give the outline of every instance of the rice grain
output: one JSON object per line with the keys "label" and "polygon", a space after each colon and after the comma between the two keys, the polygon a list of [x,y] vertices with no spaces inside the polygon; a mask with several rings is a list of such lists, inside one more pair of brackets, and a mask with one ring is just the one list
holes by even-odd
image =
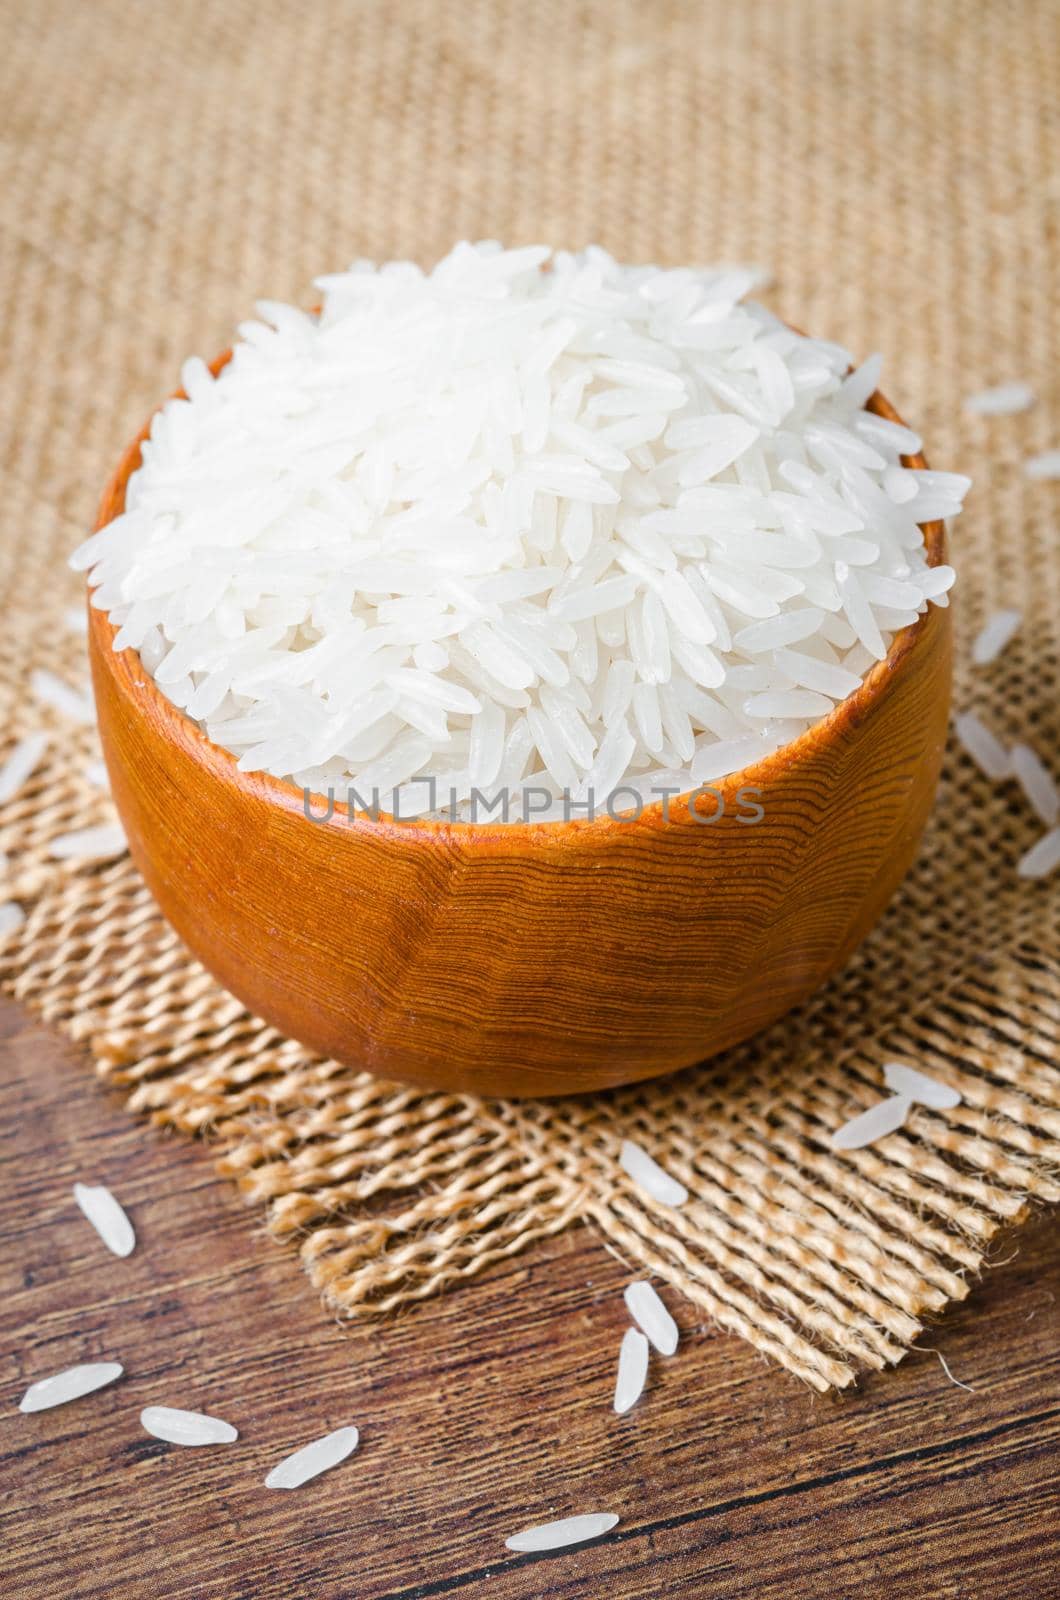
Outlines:
{"label": "rice grain", "polygon": [[30,1413],[48,1409],[78,1399],[115,1381],[122,1375],[124,1369],[119,1362],[87,1363],[66,1369],[50,1377],[35,1381],[25,1392],[18,1407],[22,1413]]}
{"label": "rice grain", "polygon": [[133,1227],[122,1206],[105,1186],[89,1186],[78,1182],[73,1187],[74,1198],[81,1211],[110,1251],[120,1257],[128,1257],[134,1249],[136,1241]]}
{"label": "rice grain", "polygon": [[857,1150],[868,1146],[903,1126],[912,1104],[909,1095],[898,1094],[877,1103],[839,1128],[831,1137],[832,1148],[838,1150]]}
{"label": "rice grain", "polygon": [[1024,463],[1024,473],[1030,480],[1045,481],[1060,478],[1060,449],[1051,449],[1028,459]]}
{"label": "rice grain", "polygon": [[1013,610],[1001,610],[992,614],[972,644],[972,660],[975,665],[986,665],[995,661],[1016,633],[1022,620],[1021,612]]}
{"label": "rice grain", "polygon": [[644,1334],[637,1328],[626,1329],[621,1341],[614,1399],[614,1411],[620,1415],[629,1411],[642,1394],[647,1377],[649,1358],[649,1344]]}
{"label": "rice grain", "polygon": [[676,1352],[679,1336],[677,1325],[652,1284],[644,1280],[637,1280],[626,1287],[624,1298],[628,1311],[656,1351],[665,1356],[671,1356]]}
{"label": "rice grain", "polygon": [[914,1102],[935,1109],[951,1109],[961,1103],[961,1096],[958,1091],[945,1084],[902,1063],[888,1062],[883,1066],[885,1085],[897,1094],[906,1096]]}
{"label": "rice grain", "polygon": [[1045,878],[1051,874],[1060,863],[1060,827],[1055,827],[1044,835],[1023,855],[1018,864],[1018,873],[1021,877],[1031,879]]}
{"label": "rice grain", "polygon": [[1025,382],[1015,381],[990,387],[969,395],[965,401],[965,409],[971,413],[987,416],[997,416],[1021,413],[1033,406],[1036,397],[1033,389]]}
{"label": "rice grain", "polygon": [[357,1427],[349,1426],[334,1431],[314,1441],[288,1456],[269,1472],[264,1481],[267,1488],[289,1490],[297,1487],[338,1465],[356,1450],[360,1438]]}
{"label": "rice grain", "polygon": [[119,823],[99,825],[57,836],[50,842],[48,852],[50,857],[57,860],[80,861],[108,860],[125,853],[128,847],[126,837]]}
{"label": "rice grain", "polygon": [[0,770],[0,803],[5,803],[17,793],[37,768],[48,746],[49,738],[45,732],[34,732],[23,737],[15,744]]}
{"label": "rice grain", "polygon": [[681,1183],[674,1179],[640,1146],[627,1138],[622,1144],[620,1154],[620,1165],[637,1186],[652,1198],[663,1204],[674,1207],[680,1207],[688,1200],[688,1191]]}
{"label": "rice grain", "polygon": [[239,1437],[237,1429],[221,1419],[202,1413],[159,1406],[150,1406],[141,1411],[140,1421],[146,1432],[159,1439],[179,1446],[194,1447],[233,1442]]}
{"label": "rice grain", "polygon": [[993,781],[1000,781],[1010,776],[1012,770],[1010,753],[974,712],[967,712],[958,714],[953,723],[959,743],[981,772]]}
{"label": "rice grain", "polygon": [[531,1527],[509,1537],[505,1541],[506,1547],[514,1552],[527,1553],[565,1548],[597,1538],[613,1529],[620,1520],[616,1513],[590,1513]]}
{"label": "rice grain", "polygon": [[1011,769],[1031,807],[1047,828],[1053,827],[1060,818],[1060,793],[1054,780],[1037,753],[1026,744],[1016,743],[1010,751]]}
{"label": "rice grain", "polygon": [[91,726],[96,720],[95,706],[90,693],[73,689],[65,681],[46,669],[35,669],[30,676],[30,692],[38,703],[56,711],[73,722]]}

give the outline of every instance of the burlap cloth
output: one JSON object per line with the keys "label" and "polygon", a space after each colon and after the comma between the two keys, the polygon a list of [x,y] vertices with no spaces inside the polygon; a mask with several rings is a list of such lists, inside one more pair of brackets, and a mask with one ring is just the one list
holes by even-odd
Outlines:
{"label": "burlap cloth", "polygon": [[[312,301],[311,277],[357,256],[434,258],[459,236],[604,244],[626,259],[758,262],[774,271],[773,306],[802,327],[886,357],[886,392],[924,433],[933,463],[970,472],[978,485],[952,541],[961,574],[957,705],[977,707],[1003,733],[1057,749],[1060,606],[1056,487],[1024,479],[1020,459],[1060,441],[1056,281],[1060,70],[1055,1],[677,0],[347,0],[183,0],[130,6],[127,0],[27,0],[2,5],[0,242],[4,341],[0,681],[6,742],[43,722],[55,729],[49,762],[0,815],[8,885],[29,920],[0,953],[10,991],[91,1047],[104,1079],[128,1087],[133,1108],[218,1141],[223,1165],[282,1237],[295,1239],[313,1283],[343,1312],[380,1312],[446,1287],[572,1223],[589,1220],[617,1250],[820,1390],[901,1358],[929,1317],[966,1292],[1001,1227],[1060,1195],[1060,951],[1057,886],[1018,882],[1014,862],[1041,829],[1011,789],[988,786],[951,750],[934,823],[907,887],[847,970],[808,1006],[718,1062],[662,1083],[581,1102],[512,1105],[396,1089],[308,1054],[247,1015],[189,957],[159,916],[128,860],[73,871],[47,859],[50,837],[107,817],[109,802],[82,777],[92,740],[28,700],[27,672],[42,664],[84,681],[83,641],[62,629],[61,612],[81,595],[63,560],[90,523],[103,477],[189,352],[215,353],[258,296]],[[954,1113],[915,1112],[906,1131],[856,1155],[832,1156],[827,1133],[879,1093],[881,1061],[897,1055],[960,1086],[965,1102]],[[637,1136],[694,1194],[681,1212],[663,1212],[638,1198],[616,1163],[621,1136]],[[1031,414],[988,422],[961,414],[964,393],[1012,376],[1030,379],[1041,398]],[[992,669],[969,668],[968,639],[1000,603],[1026,613],[1020,636]]]}

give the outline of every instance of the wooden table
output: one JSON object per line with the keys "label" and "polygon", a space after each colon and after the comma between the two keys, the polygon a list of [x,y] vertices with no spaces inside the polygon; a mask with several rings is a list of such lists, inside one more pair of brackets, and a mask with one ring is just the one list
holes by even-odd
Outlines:
{"label": "wooden table", "polygon": [[[616,1348],[627,1321],[620,1293],[629,1275],[589,1231],[577,1231],[493,1270],[473,1284],[381,1324],[341,1328],[323,1314],[292,1251],[275,1246],[198,1145],[135,1122],[74,1049],[4,1001],[0,1006],[1,1175],[0,1235],[0,1592],[14,1600],[418,1600],[453,1595],[499,1600],[654,1600],[664,1597],[803,1600],[885,1596],[887,1600],[1047,1600],[1060,1594],[1060,1357],[1057,1338],[1060,1255],[1044,1218],[1003,1249],[971,1299],[922,1338],[929,1349],[839,1400],[818,1399],[736,1340],[698,1324],[691,1308],[668,1295],[683,1330],[678,1356],[654,1365],[649,1393],[625,1419],[610,1410]],[[261,1481],[274,1461],[311,1437],[352,1421],[362,1429],[360,1452],[333,1473],[294,1493],[268,1492]],[[503,1538],[520,1526],[589,1509],[617,1510],[622,1525],[597,1545],[542,1558],[509,1555]],[[29,1381],[81,1360],[120,1358],[125,1379],[68,1407],[22,1417],[16,1404]],[[142,1432],[137,1413],[149,1402],[209,1410],[238,1424],[239,1444],[202,1450],[172,1449]],[[133,1215],[141,1244],[127,1262],[108,1256],[72,1203],[74,1179],[110,1182]],[[948,1381],[935,1349],[970,1391]]]}

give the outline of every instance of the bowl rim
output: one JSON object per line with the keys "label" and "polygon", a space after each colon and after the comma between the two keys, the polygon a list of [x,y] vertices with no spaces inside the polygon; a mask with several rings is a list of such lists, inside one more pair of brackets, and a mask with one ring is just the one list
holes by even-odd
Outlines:
{"label": "bowl rim", "polygon": [[[112,650],[117,630],[106,611],[93,605],[93,590],[86,582],[90,642],[113,677],[122,679],[125,694],[151,711],[164,731],[214,776],[253,798],[299,814],[313,828],[343,826],[348,833],[364,832],[416,841],[517,843],[552,844],[577,832],[584,841],[609,837],[615,828],[645,831],[690,825],[690,797],[708,791],[723,798],[719,818],[742,788],[762,790],[853,730],[883,700],[899,666],[909,657],[932,620],[933,605],[894,635],[886,656],[870,668],[856,689],[797,737],[748,766],[691,789],[646,803],[635,817],[602,813],[548,820],[468,821],[422,817],[396,818],[391,813],[354,810],[338,798],[338,785],[333,800],[262,771],[241,772],[236,755],[212,740],[187,713],[170,701],[133,649]],[[102,492],[93,529],[99,532],[125,510],[126,485],[141,461],[141,451],[156,416],[169,400],[188,398],[179,387],[153,409],[137,435],[123,451]],[[943,565],[947,553],[945,521],[938,519],[921,524],[928,566]],[[881,391],[874,391],[864,407],[885,420],[907,426]],[[900,457],[903,466],[924,471],[929,465],[922,451]],[[234,356],[231,346],[207,365],[215,378]],[[314,801],[329,808],[325,817],[307,814]],[[699,825],[712,820],[699,815]]]}

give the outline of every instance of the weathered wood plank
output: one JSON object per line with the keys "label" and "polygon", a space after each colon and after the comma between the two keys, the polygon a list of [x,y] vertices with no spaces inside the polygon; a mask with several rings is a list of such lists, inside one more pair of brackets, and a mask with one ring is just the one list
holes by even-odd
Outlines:
{"label": "weathered wood plank", "polygon": [[[381,1324],[342,1330],[323,1315],[292,1253],[275,1247],[199,1147],[134,1122],[75,1051],[4,1003],[0,1011],[0,1547],[12,1596],[189,1600],[415,1600],[480,1593],[501,1600],[745,1597],[889,1595],[1034,1600],[1060,1591],[1060,1529],[1051,1513],[1060,1490],[1060,1353],[1056,1334],[1060,1257],[1047,1219],[1020,1237],[1019,1249],[922,1343],[939,1348],[973,1394],[949,1384],[935,1354],[920,1354],[840,1401],[816,1399],[737,1341],[696,1325],[689,1308],[671,1300],[684,1340],[676,1358],[654,1362],[649,1394],[625,1419],[609,1409],[627,1274],[588,1232],[571,1234],[455,1293]],[[502,1540],[519,1525],[594,1507],[620,1511],[622,1527],[598,1546],[542,1560],[508,1555]],[[353,1421],[363,1430],[361,1451],[328,1477],[294,1494],[269,1493],[261,1482],[274,1460],[320,1432]],[[106,1355],[127,1364],[123,1382],[67,1408],[22,1418],[16,1404],[27,1383],[62,1366]],[[138,1411],[149,1402],[201,1407],[231,1419],[242,1431],[237,1446],[174,1451],[139,1430]],[[109,1181],[131,1211],[141,1243],[127,1262],[108,1256],[69,1197],[74,1178]]]}

